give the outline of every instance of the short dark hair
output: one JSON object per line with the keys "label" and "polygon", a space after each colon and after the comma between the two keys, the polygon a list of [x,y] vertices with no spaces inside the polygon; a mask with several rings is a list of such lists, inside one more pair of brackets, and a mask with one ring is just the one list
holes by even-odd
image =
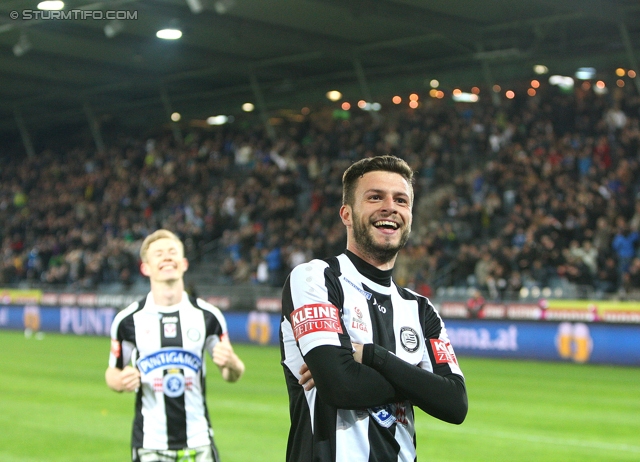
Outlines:
{"label": "short dark hair", "polygon": [[[344,172],[342,180],[343,186],[343,196],[342,201],[343,205],[353,205],[356,186],[358,181],[364,174],[374,171],[385,171],[399,174],[407,181],[411,188],[413,184],[413,172],[409,165],[403,160],[397,157],[389,155],[385,155],[362,159],[354,163]],[[413,188],[410,195],[413,202]]]}

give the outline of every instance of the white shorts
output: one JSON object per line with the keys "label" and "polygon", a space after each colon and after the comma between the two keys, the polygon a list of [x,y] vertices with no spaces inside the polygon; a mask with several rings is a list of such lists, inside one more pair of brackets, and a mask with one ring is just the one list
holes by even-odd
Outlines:
{"label": "white shorts", "polygon": [[219,462],[217,453],[212,446],[201,446],[201,447],[181,449],[182,450],[158,450],[139,448],[133,448],[133,461],[136,462]]}

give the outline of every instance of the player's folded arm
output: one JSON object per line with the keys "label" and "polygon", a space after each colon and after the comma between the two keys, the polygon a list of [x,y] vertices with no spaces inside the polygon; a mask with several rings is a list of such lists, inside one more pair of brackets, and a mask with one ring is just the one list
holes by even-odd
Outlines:
{"label": "player's folded arm", "polygon": [[343,409],[359,409],[377,406],[401,400],[393,385],[378,372],[371,368],[355,361],[349,348],[328,345],[321,345],[310,350],[303,358],[312,374],[320,399],[327,404]]}
{"label": "player's folded arm", "polygon": [[464,378],[457,374],[451,373],[444,375],[433,373],[408,363],[394,355],[381,346],[372,344],[365,344],[363,348],[363,364],[370,366],[382,374],[395,389],[423,411],[436,418],[454,424],[459,424],[463,422],[468,410],[468,402]]}

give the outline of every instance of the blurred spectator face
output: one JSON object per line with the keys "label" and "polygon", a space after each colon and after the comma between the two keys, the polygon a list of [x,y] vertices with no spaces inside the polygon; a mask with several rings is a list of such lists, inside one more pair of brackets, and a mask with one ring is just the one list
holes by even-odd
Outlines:
{"label": "blurred spectator face", "polygon": [[179,243],[172,239],[166,238],[161,238],[151,243],[147,251],[146,257],[146,261],[141,264],[141,270],[144,275],[150,278],[150,282],[169,282],[181,279],[188,266],[188,260],[184,258],[183,251]]}
{"label": "blurred spectator face", "polygon": [[365,174],[359,179],[355,192],[353,205],[344,205],[341,209],[342,222],[348,227],[349,241],[355,249],[365,256],[371,257],[380,262],[389,262],[407,242],[411,228],[412,219],[411,204],[411,187],[403,177],[396,173],[381,171],[373,171]]}

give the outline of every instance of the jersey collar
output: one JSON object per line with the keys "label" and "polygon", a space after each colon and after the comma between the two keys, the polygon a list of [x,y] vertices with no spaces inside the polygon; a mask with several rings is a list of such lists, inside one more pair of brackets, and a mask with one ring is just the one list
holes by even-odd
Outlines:
{"label": "jersey collar", "polygon": [[393,269],[385,270],[381,270],[370,264],[354,254],[350,250],[345,250],[345,254],[361,274],[372,281],[386,287],[390,287],[392,274]]}

